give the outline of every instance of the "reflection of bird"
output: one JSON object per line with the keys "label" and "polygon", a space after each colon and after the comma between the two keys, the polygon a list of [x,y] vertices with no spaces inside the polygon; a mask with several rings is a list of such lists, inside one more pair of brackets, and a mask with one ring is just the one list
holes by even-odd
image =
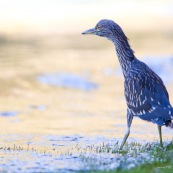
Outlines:
{"label": "reflection of bird", "polygon": [[139,117],[144,120],[153,122],[153,123],[157,124],[159,133],[160,140],[160,144],[163,148],[162,139],[161,126],[165,125],[173,128],[173,124],[172,124],[171,120],[173,120],[173,109],[171,105],[170,105],[168,93],[161,78],[155,73],[144,63],[140,61],[135,57],[134,52],[131,48],[129,44],[128,40],[120,26],[113,21],[104,19],[104,20],[99,21],[95,28],[86,31],[81,34],[90,34],[97,35],[102,37],[106,37],[107,39],[112,41],[116,47],[117,55],[121,66],[125,81],[124,84],[125,94],[127,105],[127,131],[123,139],[120,149],[122,149],[130,133],[130,127],[134,116]]}

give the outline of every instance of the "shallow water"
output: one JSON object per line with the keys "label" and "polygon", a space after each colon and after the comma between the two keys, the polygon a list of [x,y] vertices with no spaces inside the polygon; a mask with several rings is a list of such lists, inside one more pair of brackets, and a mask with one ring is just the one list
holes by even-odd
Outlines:
{"label": "shallow water", "polygon": [[[90,137],[85,137],[78,135],[63,136],[47,135],[48,136],[42,135],[39,141],[31,142],[37,139],[37,135],[15,136],[8,135],[3,137],[7,142],[9,137],[10,142],[15,142],[16,139],[20,139],[25,138],[25,140],[30,141],[24,147],[20,146],[14,146],[10,148],[0,149],[0,165],[1,171],[13,170],[13,172],[24,172],[28,173],[35,172],[71,172],[82,171],[86,172],[90,170],[107,170],[116,169],[121,167],[126,168],[131,168],[140,164],[145,160],[152,161],[152,157],[148,156],[147,152],[142,153],[137,156],[132,156],[129,151],[129,155],[124,155],[120,153],[112,153],[116,146],[117,140],[98,136],[94,138]],[[34,149],[38,147],[42,146],[42,149]],[[13,137],[14,141],[10,139]]]}
{"label": "shallow water", "polygon": [[5,116],[6,117],[11,116],[15,116],[19,114],[19,112],[15,111],[7,111],[3,112],[0,112],[0,116]]}
{"label": "shallow water", "polygon": [[55,73],[53,74],[45,74],[41,75],[38,77],[38,81],[44,84],[55,86],[69,88],[76,89],[80,89],[86,91],[88,91],[99,88],[97,84],[86,79],[84,77],[72,74],[64,73]]}
{"label": "shallow water", "polygon": [[[123,79],[119,65],[113,50],[105,46],[105,49],[101,49],[105,45],[99,45],[96,50],[70,48],[57,49],[56,43],[53,48],[49,45],[40,45],[29,43],[12,43],[5,45],[0,45],[1,52],[0,67],[2,70],[0,74],[0,124],[1,128],[0,135],[1,140],[0,145],[0,171],[23,172],[70,172],[94,170],[113,169],[120,167],[129,168],[142,163],[143,157],[147,158],[147,153],[142,153],[137,158],[130,155],[123,156],[119,153],[113,153],[109,152],[104,148],[108,148],[112,151],[115,147],[117,142],[120,144],[126,130],[126,105],[123,92]],[[134,117],[128,142],[139,142],[144,145],[148,142],[157,143],[158,139],[157,126]],[[154,58],[144,59],[158,73],[163,77],[169,90],[171,102],[173,99],[173,92],[172,88],[173,80],[171,75],[172,71],[172,56],[163,58],[163,62],[159,56]],[[163,139],[166,145],[172,138],[173,133],[171,129],[163,127]],[[95,41],[92,46],[99,42]],[[102,146],[103,152],[99,151]],[[61,43],[65,45],[62,38]]]}

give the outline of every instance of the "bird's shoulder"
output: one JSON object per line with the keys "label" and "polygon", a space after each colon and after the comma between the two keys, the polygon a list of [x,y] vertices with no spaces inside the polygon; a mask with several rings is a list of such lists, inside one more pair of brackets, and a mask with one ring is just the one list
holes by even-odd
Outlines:
{"label": "bird's shoulder", "polygon": [[139,59],[135,59],[131,64],[131,66],[127,74],[127,76],[125,80],[127,82],[131,82],[135,81],[137,83],[142,85],[142,87],[145,82],[145,85],[143,86],[147,86],[147,84],[153,84],[151,83],[155,84],[164,85],[164,84],[161,78],[150,68],[143,62],[138,60]]}

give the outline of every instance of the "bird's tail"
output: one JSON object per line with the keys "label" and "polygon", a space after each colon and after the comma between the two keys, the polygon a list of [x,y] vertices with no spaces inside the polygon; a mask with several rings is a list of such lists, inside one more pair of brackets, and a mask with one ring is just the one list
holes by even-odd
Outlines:
{"label": "bird's tail", "polygon": [[173,122],[170,122],[168,125],[169,128],[173,129]]}
{"label": "bird's tail", "polygon": [[169,108],[169,113],[170,119],[165,122],[167,123],[165,123],[167,127],[171,128],[172,130],[173,128],[173,109],[172,106],[170,110]]}
{"label": "bird's tail", "polygon": [[171,120],[167,120],[169,121],[166,121],[165,125],[166,123],[166,127],[168,127],[172,129],[173,129],[173,122]]}

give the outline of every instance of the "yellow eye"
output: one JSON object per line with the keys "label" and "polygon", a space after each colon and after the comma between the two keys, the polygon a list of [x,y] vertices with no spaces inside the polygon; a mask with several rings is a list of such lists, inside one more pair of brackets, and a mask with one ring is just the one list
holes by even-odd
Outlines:
{"label": "yellow eye", "polygon": [[100,28],[102,27],[98,26],[96,27],[97,31],[100,31],[102,29]]}

